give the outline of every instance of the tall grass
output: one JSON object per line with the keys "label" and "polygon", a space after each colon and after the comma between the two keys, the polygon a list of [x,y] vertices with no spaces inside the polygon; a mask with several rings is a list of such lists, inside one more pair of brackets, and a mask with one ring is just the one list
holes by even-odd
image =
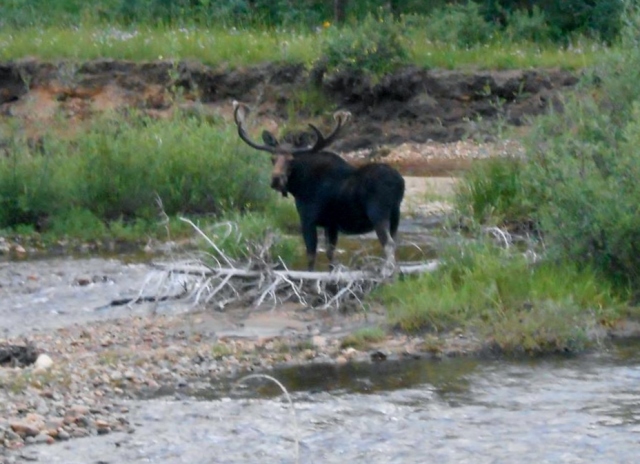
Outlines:
{"label": "tall grass", "polygon": [[504,352],[540,353],[554,351],[573,351],[583,349],[591,342],[590,331],[602,323],[611,323],[623,315],[623,298],[618,298],[612,287],[587,268],[582,270],[573,265],[546,262],[533,265],[520,256],[487,246],[475,247],[463,247],[448,251],[443,258],[443,266],[433,273],[402,281],[381,289],[379,296],[388,309],[390,322],[407,331],[445,332],[460,329],[472,332]]}
{"label": "tall grass", "polygon": [[80,131],[66,138],[54,133],[44,135],[41,149],[33,149],[25,140],[15,139],[8,155],[0,158],[0,228],[13,227],[19,224],[36,224],[43,219],[58,215],[68,215],[70,211],[85,210],[104,221],[157,218],[159,199],[166,214],[220,214],[227,211],[263,210],[273,199],[267,183],[268,159],[255,154],[241,145],[231,127],[225,125],[213,126],[194,118],[178,116],[171,120],[156,120],[140,115],[123,117],[108,115],[96,119],[86,131]]}

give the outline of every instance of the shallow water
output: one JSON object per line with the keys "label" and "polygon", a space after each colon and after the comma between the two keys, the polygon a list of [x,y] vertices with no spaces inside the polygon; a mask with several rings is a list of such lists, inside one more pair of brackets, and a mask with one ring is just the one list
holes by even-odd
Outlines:
{"label": "shallow water", "polygon": [[[636,463],[640,449],[640,343],[612,347],[608,352],[573,358],[558,358],[525,362],[485,361],[458,359],[443,361],[414,361],[343,367],[318,366],[299,370],[293,369],[271,372],[293,391],[300,443],[300,462],[305,463],[613,463]],[[282,396],[273,397],[276,390],[254,381],[242,394],[258,394],[257,398],[241,398],[211,389],[210,399],[160,399],[130,403],[135,433],[95,437],[47,446],[39,446],[29,451],[42,462],[60,463],[123,462],[194,463],[294,463],[294,429],[291,408]]]}

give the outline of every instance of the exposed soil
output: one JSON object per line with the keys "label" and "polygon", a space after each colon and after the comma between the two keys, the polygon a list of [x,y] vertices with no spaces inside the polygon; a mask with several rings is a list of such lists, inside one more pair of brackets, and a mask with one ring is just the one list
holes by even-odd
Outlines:
{"label": "exposed soil", "polygon": [[[112,110],[125,112],[133,107],[155,117],[165,117],[176,111],[187,111],[209,117],[213,121],[231,121],[232,100],[244,101],[252,107],[257,126],[275,129],[284,124],[292,131],[310,121],[329,120],[331,110],[346,109],[354,115],[349,130],[333,145],[337,152],[367,151],[373,157],[379,156],[381,146],[397,147],[403,144],[448,143],[469,139],[478,142],[493,141],[496,121],[513,126],[525,125],[528,117],[541,114],[551,106],[559,106],[558,94],[572,87],[579,81],[576,73],[559,70],[517,70],[472,72],[429,70],[409,67],[375,82],[366,76],[352,73],[326,74],[323,70],[292,64],[269,64],[232,70],[189,62],[176,63],[165,61],[142,63],[126,61],[100,60],[83,63],[24,60],[0,64],[0,115],[23,119],[28,135],[36,146],[40,131],[54,118],[62,115],[75,123],[67,125],[67,131],[100,112]],[[428,162],[445,171],[464,165],[464,161],[442,163],[435,157]],[[321,93],[321,102],[312,108],[306,101],[310,91]],[[288,118],[292,112],[298,116],[292,127]]]}

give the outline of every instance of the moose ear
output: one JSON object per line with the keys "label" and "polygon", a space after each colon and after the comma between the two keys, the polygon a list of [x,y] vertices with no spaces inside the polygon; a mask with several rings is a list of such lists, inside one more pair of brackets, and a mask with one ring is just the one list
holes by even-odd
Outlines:
{"label": "moose ear", "polygon": [[262,133],[262,138],[264,142],[267,146],[274,147],[278,146],[279,145],[278,141],[274,135],[270,132],[266,130],[265,129]]}

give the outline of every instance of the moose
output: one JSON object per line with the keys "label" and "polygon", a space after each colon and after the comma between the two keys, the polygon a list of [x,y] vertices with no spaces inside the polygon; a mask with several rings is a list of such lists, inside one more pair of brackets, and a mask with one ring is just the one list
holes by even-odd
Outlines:
{"label": "moose", "polygon": [[253,148],[270,153],[272,157],[271,187],[285,196],[292,193],[300,220],[307,257],[308,270],[313,271],[315,266],[318,236],[317,227],[324,228],[326,243],[326,253],[332,270],[335,266],[334,255],[339,232],[349,235],[374,231],[384,250],[387,269],[395,267],[395,240],[400,217],[400,207],[404,194],[404,180],[397,170],[385,164],[369,164],[359,167],[354,167],[334,152],[326,150],[336,139],[351,116],[350,112],[338,111],[333,115],[336,123],[332,132],[327,137],[313,124],[308,125],[315,137],[315,142],[301,148],[287,142],[280,143],[272,133],[265,130],[262,134],[263,144],[252,142],[245,129],[245,118],[249,111],[247,106],[234,101],[234,118],[240,139]]}

